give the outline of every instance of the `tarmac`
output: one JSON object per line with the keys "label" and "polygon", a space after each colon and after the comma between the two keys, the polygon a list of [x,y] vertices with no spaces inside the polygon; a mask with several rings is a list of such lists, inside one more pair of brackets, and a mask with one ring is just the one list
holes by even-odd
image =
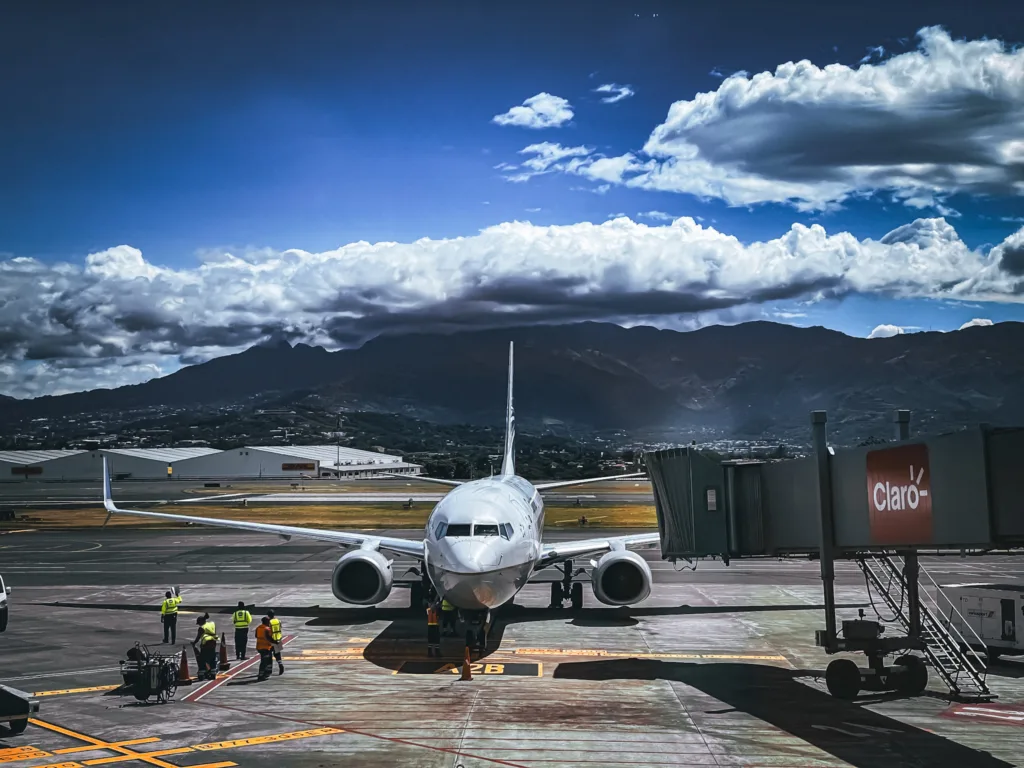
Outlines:
{"label": "tarmac", "polygon": [[[813,644],[814,631],[823,625],[817,563],[804,561],[701,562],[696,571],[678,570],[648,551],[656,582],[650,598],[629,610],[601,607],[587,587],[582,611],[547,609],[547,585],[529,584],[493,626],[486,656],[473,659],[473,680],[461,681],[462,641],[445,637],[440,662],[425,656],[423,616],[408,609],[408,590],[398,588],[377,608],[344,607],[333,598],[328,581],[338,549],[320,544],[218,531],[109,529],[67,532],[11,532],[0,535],[0,570],[12,591],[9,629],[0,636],[0,681],[38,695],[41,709],[22,736],[0,735],[0,762],[19,768],[73,768],[120,763],[176,768],[247,766],[537,766],[811,766],[1000,768],[1024,763],[1024,664],[1010,660],[990,667],[988,681],[998,698],[994,705],[958,705],[934,676],[925,695],[863,694],[853,703],[832,699],[819,678],[829,658]],[[110,693],[121,682],[117,664],[136,640],[177,656],[195,633],[195,610],[208,610],[228,637],[231,668],[214,682],[179,688],[170,704],[147,704]],[[283,618],[285,674],[256,684],[252,649],[246,662],[235,662],[228,613],[239,599],[255,605],[254,617],[270,606]],[[921,558],[938,583],[985,581],[1024,583],[1024,558]],[[840,562],[836,581],[841,618],[873,613],[856,566]],[[184,599],[177,646],[162,646],[158,607],[165,587],[179,583]],[[552,539],[586,534],[559,531]]]}

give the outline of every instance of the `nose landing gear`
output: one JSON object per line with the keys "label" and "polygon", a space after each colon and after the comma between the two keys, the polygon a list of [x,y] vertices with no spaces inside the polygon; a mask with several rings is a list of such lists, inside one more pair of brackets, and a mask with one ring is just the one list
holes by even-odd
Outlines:
{"label": "nose landing gear", "polygon": [[572,579],[576,576],[586,573],[584,568],[573,569],[573,560],[566,560],[560,567],[562,571],[562,581],[551,583],[551,595],[549,608],[562,608],[566,600],[570,601],[571,607],[575,610],[581,609],[583,605],[583,584],[579,582],[573,582]]}

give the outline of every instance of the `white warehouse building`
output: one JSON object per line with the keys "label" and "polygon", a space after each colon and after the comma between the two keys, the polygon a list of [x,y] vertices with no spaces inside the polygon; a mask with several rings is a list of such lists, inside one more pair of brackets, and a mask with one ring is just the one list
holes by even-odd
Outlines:
{"label": "white warehouse building", "polygon": [[169,448],[123,448],[88,450],[0,451],[0,481],[49,480],[99,480],[102,470],[102,457],[106,456],[111,477],[118,480],[151,479],[210,479],[294,477],[369,477],[381,472],[400,474],[420,474],[421,466],[404,462],[401,456],[334,446],[255,446],[224,450],[201,447]]}

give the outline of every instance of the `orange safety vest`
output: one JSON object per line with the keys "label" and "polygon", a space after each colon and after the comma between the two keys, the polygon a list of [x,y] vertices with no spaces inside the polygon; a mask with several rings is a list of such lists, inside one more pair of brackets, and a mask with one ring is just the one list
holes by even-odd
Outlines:
{"label": "orange safety vest", "polygon": [[438,613],[436,609],[432,605],[427,608],[427,623],[431,626],[438,625],[439,621]]}
{"label": "orange safety vest", "polygon": [[270,627],[261,623],[257,628],[255,632],[256,640],[256,650],[272,650],[273,646],[270,640]]}

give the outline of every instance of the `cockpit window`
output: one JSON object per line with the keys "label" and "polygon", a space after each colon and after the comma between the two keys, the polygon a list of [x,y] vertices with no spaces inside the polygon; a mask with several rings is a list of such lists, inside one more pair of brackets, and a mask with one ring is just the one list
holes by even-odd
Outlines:
{"label": "cockpit window", "polygon": [[474,536],[499,536],[499,526],[496,524],[474,524]]}
{"label": "cockpit window", "polygon": [[437,526],[435,530],[435,537],[438,539],[444,538],[447,527],[447,523],[441,521]]}
{"label": "cockpit window", "polygon": [[511,539],[513,531],[511,524],[507,523],[503,523],[500,525],[501,533],[502,537],[507,540]]}
{"label": "cockpit window", "polygon": [[459,536],[465,536],[467,537],[471,535],[471,524],[448,524],[447,529],[444,535],[448,537]]}

